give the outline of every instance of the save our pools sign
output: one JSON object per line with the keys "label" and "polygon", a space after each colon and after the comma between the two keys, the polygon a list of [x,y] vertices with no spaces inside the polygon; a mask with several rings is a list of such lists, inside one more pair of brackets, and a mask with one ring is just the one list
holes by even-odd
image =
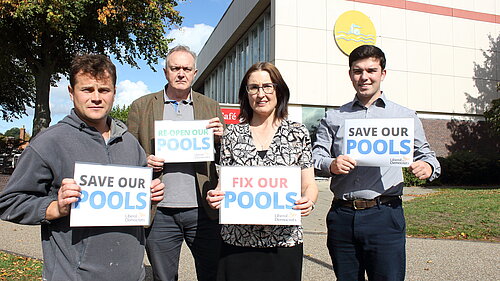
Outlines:
{"label": "save our pools sign", "polygon": [[414,118],[392,118],[390,119],[349,119],[345,120],[344,131],[343,154],[348,155],[356,160],[358,166],[374,166],[378,167],[391,166],[408,167],[413,162],[414,142]]}
{"label": "save our pools sign", "polygon": [[71,206],[70,221],[70,227],[93,226],[138,226],[149,225],[150,220],[151,198],[151,193],[152,169],[145,167],[126,166],[116,165],[107,165],[75,162],[74,179],[81,189],[81,198]]}

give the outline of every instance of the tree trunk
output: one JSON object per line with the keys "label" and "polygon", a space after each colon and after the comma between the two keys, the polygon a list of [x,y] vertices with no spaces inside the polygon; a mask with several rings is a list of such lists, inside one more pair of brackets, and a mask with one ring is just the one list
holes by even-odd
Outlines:
{"label": "tree trunk", "polygon": [[36,93],[35,104],[35,112],[33,122],[33,132],[32,137],[36,136],[42,129],[49,127],[51,121],[51,117],[49,103],[50,81],[51,73],[46,69],[39,69],[35,74]]}

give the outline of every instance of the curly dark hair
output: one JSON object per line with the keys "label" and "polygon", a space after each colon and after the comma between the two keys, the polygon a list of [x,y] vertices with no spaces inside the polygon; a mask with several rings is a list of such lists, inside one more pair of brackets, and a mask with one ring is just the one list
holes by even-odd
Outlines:
{"label": "curly dark hair", "polygon": [[108,56],[100,54],[84,54],[84,55],[76,55],[72,61],[69,73],[69,78],[71,87],[74,87],[76,82],[75,78],[77,74],[81,72],[92,76],[98,78],[104,78],[107,73],[112,80],[114,86],[116,86],[117,75],[116,74],[116,67],[111,61]]}

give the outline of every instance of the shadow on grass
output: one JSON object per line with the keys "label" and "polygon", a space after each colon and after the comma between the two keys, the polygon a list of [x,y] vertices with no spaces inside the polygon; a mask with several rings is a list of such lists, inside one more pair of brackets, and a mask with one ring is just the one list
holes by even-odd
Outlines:
{"label": "shadow on grass", "polygon": [[422,188],[434,189],[436,190],[441,189],[445,189],[443,190],[450,189],[471,190],[481,190],[500,189],[500,186],[498,185],[480,185],[466,186],[446,185],[443,185],[439,186],[427,186]]}

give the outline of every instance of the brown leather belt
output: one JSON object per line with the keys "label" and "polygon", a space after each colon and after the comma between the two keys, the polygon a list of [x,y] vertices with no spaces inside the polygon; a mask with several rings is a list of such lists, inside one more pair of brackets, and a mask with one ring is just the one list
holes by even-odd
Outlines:
{"label": "brown leather belt", "polygon": [[397,203],[401,204],[401,200],[400,196],[380,196],[373,199],[364,199],[346,200],[334,199],[334,204],[339,205],[344,207],[348,207],[357,210],[361,210],[371,208],[380,204],[386,205],[392,203]]}

